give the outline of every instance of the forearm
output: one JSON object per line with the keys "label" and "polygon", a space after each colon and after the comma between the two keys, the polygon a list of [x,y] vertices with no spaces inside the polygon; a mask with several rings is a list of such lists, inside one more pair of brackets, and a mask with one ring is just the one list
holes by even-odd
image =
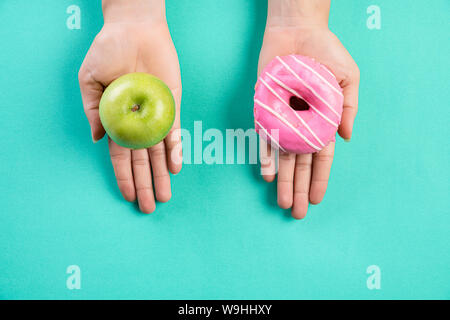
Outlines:
{"label": "forearm", "polygon": [[268,0],[268,5],[267,26],[280,26],[284,27],[295,26],[313,26],[328,27],[328,22],[330,6],[330,0]]}
{"label": "forearm", "polygon": [[105,23],[114,23],[118,22],[129,23],[156,22],[165,21],[165,0],[102,0],[102,8]]}

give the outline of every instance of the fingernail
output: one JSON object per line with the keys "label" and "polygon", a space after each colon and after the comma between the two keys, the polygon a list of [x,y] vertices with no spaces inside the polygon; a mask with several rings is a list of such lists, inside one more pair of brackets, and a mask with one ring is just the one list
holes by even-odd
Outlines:
{"label": "fingernail", "polygon": [[94,137],[94,135],[92,129],[91,130],[91,137],[94,144],[98,142],[100,140],[96,140]]}

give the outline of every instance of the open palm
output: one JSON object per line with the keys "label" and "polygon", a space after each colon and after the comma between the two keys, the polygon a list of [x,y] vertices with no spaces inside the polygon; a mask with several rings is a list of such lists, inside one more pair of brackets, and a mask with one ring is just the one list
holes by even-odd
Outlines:
{"label": "open palm", "polygon": [[[341,123],[339,127],[339,134],[348,141],[351,137],[353,124],[357,112],[359,81],[359,69],[348,52],[334,34],[326,28],[318,27],[305,28],[288,26],[289,27],[276,27],[266,27],[263,44],[260,54],[258,75],[274,57],[292,54],[299,54],[311,57],[328,67],[334,74],[343,89],[344,97],[344,108]],[[277,187],[278,206],[285,209],[292,208],[292,216],[298,219],[302,218],[306,215],[309,203],[316,204],[320,203],[324,196],[328,183],[334,152],[335,142],[331,143],[318,153],[298,155],[290,153],[280,152],[279,157]],[[270,146],[262,145],[262,150],[267,147],[267,152],[261,152],[261,166],[266,167],[274,167],[275,154]],[[268,182],[274,181],[275,174],[263,174],[263,178]]]}
{"label": "open palm", "polygon": [[[143,23],[130,24],[122,23],[106,23],[93,42],[79,71],[79,79],[84,108],[91,127],[92,138],[95,142],[105,136],[105,131],[100,121],[99,114],[99,102],[105,87],[122,75],[133,72],[145,72],[156,76],[164,81],[170,88],[174,97],[176,105],[176,115],[174,125],[165,140],[148,149],[132,150],[120,146],[109,139],[109,149],[114,170],[119,188],[124,198],[129,201],[138,200],[141,211],[148,213],[153,212],[155,208],[155,199],[161,202],[167,202],[171,197],[171,189],[169,171],[175,174],[181,170],[181,148],[180,127],[181,82],[178,58],[166,23],[151,24]],[[172,156],[177,153],[177,157]],[[154,187],[152,183],[153,176]]]}

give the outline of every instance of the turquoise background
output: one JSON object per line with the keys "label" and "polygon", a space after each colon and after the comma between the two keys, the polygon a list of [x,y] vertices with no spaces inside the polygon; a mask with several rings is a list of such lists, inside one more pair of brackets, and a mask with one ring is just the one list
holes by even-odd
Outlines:
{"label": "turquoise background", "polygon": [[[450,299],[449,127],[449,22],[450,2],[446,0],[420,1],[333,1],[330,26],[352,54],[361,69],[360,108],[351,143],[338,142],[328,191],[323,203],[310,208],[306,221],[296,221],[276,206],[276,184],[263,184],[257,165],[185,165],[181,173],[173,178],[173,198],[168,204],[158,204],[156,214],[140,215],[136,205],[125,202],[117,189],[105,139],[96,145],[92,144],[88,124],[83,112],[77,77],[78,69],[94,37],[102,25],[100,1],[77,0],[51,1],[8,1],[0,1],[0,87],[1,115],[0,191],[1,197],[0,234],[0,297],[4,299],[35,298],[85,299],[100,298],[196,299],[237,298],[261,299],[346,298],[377,299],[403,298]],[[183,85],[182,126],[192,131],[194,121],[203,120],[203,129],[248,128],[252,126],[252,97],[258,56],[264,29],[267,1],[247,0],[175,0],[167,3],[168,19],[181,64]],[[68,30],[66,8],[72,4],[80,5],[82,15],[82,30]],[[367,7],[373,4],[381,6],[382,30],[370,30],[366,27]],[[74,264],[81,267],[82,290],[68,290],[66,268]],[[381,267],[381,290],[368,290],[366,269],[370,264]]]}

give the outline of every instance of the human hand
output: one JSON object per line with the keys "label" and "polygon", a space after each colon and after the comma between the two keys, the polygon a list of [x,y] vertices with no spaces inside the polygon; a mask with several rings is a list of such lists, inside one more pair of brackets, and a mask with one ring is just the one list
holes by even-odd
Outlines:
{"label": "human hand", "polygon": [[[165,139],[158,144],[148,149],[132,150],[119,146],[109,138],[109,147],[111,159],[119,188],[124,198],[129,201],[134,201],[138,199],[140,210],[145,213],[152,213],[155,209],[155,202],[154,189],[157,201],[166,202],[171,198],[171,188],[169,171],[174,174],[178,173],[181,169],[180,105],[181,101],[181,79],[178,59],[165,18],[164,0],[139,0],[131,2],[126,0],[103,0],[103,6],[105,23],[102,29],[96,37],[91,46],[79,71],[79,79],[84,109],[91,127],[92,138],[95,143],[104,136],[105,132],[99,117],[99,102],[106,86],[121,75],[134,72],[144,72],[154,75],[164,81],[172,92],[176,105],[176,115],[173,127]],[[152,187],[152,174],[154,183]]]}
{"label": "human hand", "polygon": [[[258,75],[274,57],[292,54],[299,54],[311,57],[328,67],[336,77],[343,90],[344,96],[344,106],[341,123],[338,130],[340,136],[347,141],[351,139],[353,123],[358,109],[359,70],[353,59],[338,39],[328,28],[328,16],[330,1],[322,0],[269,0],[269,5],[267,22],[263,44],[260,54]],[[336,143],[332,142],[318,153],[297,155],[280,151],[279,156],[277,187],[278,206],[285,209],[292,208],[292,217],[299,219],[304,218],[307,212],[309,203],[316,204],[321,202],[325,194],[328,182]],[[268,152],[261,152],[261,168],[273,168],[276,154],[272,148],[264,142],[260,149]],[[271,182],[276,178],[274,173],[269,173],[263,171],[264,181]]]}

